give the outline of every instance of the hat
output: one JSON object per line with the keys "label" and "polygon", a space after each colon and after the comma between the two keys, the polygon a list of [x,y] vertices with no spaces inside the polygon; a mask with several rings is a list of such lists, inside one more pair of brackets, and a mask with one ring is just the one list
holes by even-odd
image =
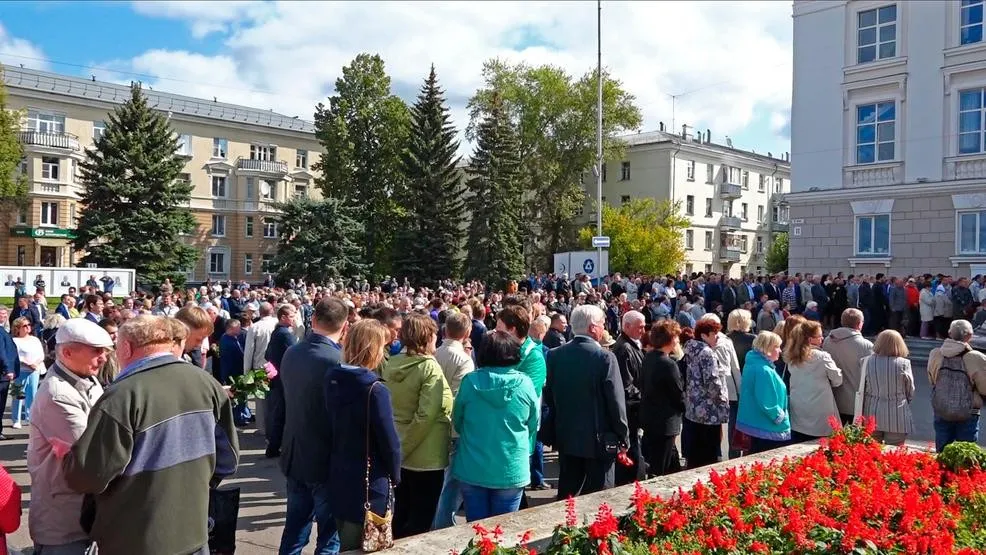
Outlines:
{"label": "hat", "polygon": [[59,327],[56,333],[56,344],[75,343],[84,344],[92,347],[107,348],[111,348],[115,345],[109,334],[100,326],[86,319],[80,318],[74,318],[67,321]]}

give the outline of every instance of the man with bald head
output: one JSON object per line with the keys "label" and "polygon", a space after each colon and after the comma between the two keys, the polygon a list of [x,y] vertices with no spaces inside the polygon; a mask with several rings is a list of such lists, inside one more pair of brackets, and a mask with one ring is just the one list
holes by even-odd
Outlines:
{"label": "man with bald head", "polygon": [[641,340],[646,331],[645,316],[640,312],[632,309],[623,315],[620,334],[612,349],[618,362],[622,379],[625,398],[627,420],[629,428],[629,444],[628,453],[634,464],[630,467],[616,465],[616,486],[623,485],[646,478],[646,466],[641,453],[639,437],[639,407],[641,394],[637,386],[644,355]]}

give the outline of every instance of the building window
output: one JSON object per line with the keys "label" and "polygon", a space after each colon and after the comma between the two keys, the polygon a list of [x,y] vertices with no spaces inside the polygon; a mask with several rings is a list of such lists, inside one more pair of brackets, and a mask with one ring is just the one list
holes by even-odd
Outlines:
{"label": "building window", "polygon": [[41,202],[41,213],[40,222],[42,226],[58,226],[58,202]]}
{"label": "building window", "polygon": [[986,129],[984,122],[984,117],[986,113],[984,109],[984,95],[986,88],[960,91],[959,102],[958,127],[959,133],[959,154],[980,153],[984,151],[984,139],[983,134]]}
{"label": "building window", "polygon": [[740,169],[735,167],[729,167],[727,172],[724,174],[729,184],[740,184],[742,179],[742,173]]}
{"label": "building window", "polygon": [[739,238],[740,250],[743,254],[748,252],[748,235],[742,235]]}
{"label": "building window", "polygon": [[686,198],[685,211],[686,215],[690,216],[694,216],[694,195],[687,195]]}
{"label": "building window", "polygon": [[213,146],[212,157],[219,159],[226,159],[228,150],[228,143],[227,139],[223,138],[214,138],[213,142]]}
{"label": "building window", "polygon": [[64,132],[65,121],[65,117],[48,113],[41,113],[34,111],[28,111],[28,129],[36,132],[48,134],[60,134]]}
{"label": "building window", "polygon": [[976,211],[959,213],[959,252],[963,254],[971,254],[986,253],[986,211]]}
{"label": "building window", "polygon": [[707,275],[711,273],[712,271],[712,265],[710,264],[705,264],[704,267],[704,273]]}
{"label": "building window", "polygon": [[764,220],[764,206],[762,205],[758,205],[757,210],[757,222],[761,224]]}
{"label": "building window", "polygon": [[746,203],[742,203],[741,206],[741,217],[744,222],[749,220],[748,219],[748,204]]}
{"label": "building window", "polygon": [[44,156],[42,159],[42,178],[55,181],[59,180],[59,159],[55,157],[50,157]]}
{"label": "building window", "polygon": [[960,44],[964,45],[981,42],[983,39],[983,0],[962,0],[961,9]]}
{"label": "building window", "polygon": [[765,176],[761,174],[758,179],[758,192],[762,193],[766,191],[766,176]]}
{"label": "building window", "polygon": [[294,189],[293,196],[296,198],[307,198],[308,194],[308,185],[306,181],[294,181]]}
{"label": "building window", "polygon": [[756,253],[759,254],[763,254],[764,250],[764,244],[763,237],[757,235],[756,240]]}
{"label": "building window", "polygon": [[861,64],[880,59],[892,58],[896,56],[896,23],[897,9],[895,4],[875,9],[862,11],[857,14],[858,27],[857,36],[857,63]]}
{"label": "building window", "polygon": [[246,180],[246,200],[252,200],[256,199],[256,183],[253,177],[247,177]]}
{"label": "building window", "polygon": [[92,137],[94,142],[98,141],[104,135],[106,130],[104,121],[93,121],[93,130]]}
{"label": "building window", "polygon": [[28,222],[28,212],[26,207],[21,207],[17,212],[17,225],[26,225]]}
{"label": "building window", "polygon": [[244,263],[244,274],[248,275],[252,275],[253,271],[253,254],[245,254]]}
{"label": "building window", "polygon": [[686,177],[687,181],[695,181],[695,162],[690,160],[686,164]]}
{"label": "building window", "polygon": [[777,193],[782,193],[783,191],[784,179],[782,178],[777,178],[775,181],[775,187],[774,192]]}
{"label": "building window", "polygon": [[625,181],[630,180],[630,161],[625,161],[621,163],[621,181]]}
{"label": "building window", "polygon": [[864,164],[895,160],[895,101],[889,101],[857,106],[856,143],[856,164]]}
{"label": "building window", "polygon": [[226,264],[227,262],[226,252],[224,251],[214,250],[209,252],[209,274],[227,274],[228,272]]}
{"label": "building window", "polygon": [[601,181],[606,183],[607,179],[607,165],[608,164],[604,163],[601,166]]}
{"label": "building window", "polygon": [[749,173],[747,170],[743,170],[741,179],[742,181],[742,187],[745,191],[749,189]]}
{"label": "building window", "polygon": [[774,205],[771,210],[772,212],[771,216],[772,220],[771,221],[775,223],[787,223],[789,215],[789,210],[787,206]]}
{"label": "building window", "polygon": [[723,201],[723,209],[722,211],[724,216],[729,217],[733,216],[733,201]]}
{"label": "building window", "polygon": [[214,214],[212,217],[212,224],[211,235],[217,237],[224,237],[226,233],[225,234],[226,220],[226,215]]}
{"label": "building window", "polygon": [[262,273],[270,273],[274,257],[272,254],[263,254],[261,262],[261,269]]}
{"label": "building window", "polygon": [[263,228],[264,238],[277,238],[277,223],[275,219],[269,218],[263,218]]}
{"label": "building window", "polygon": [[579,204],[581,205],[576,206],[573,211],[573,215],[577,217],[583,216],[584,212],[584,204]]}
{"label": "building window", "polygon": [[192,139],[191,135],[187,134],[182,134],[177,136],[177,145],[176,154],[182,156],[192,156]]}
{"label": "building window", "polygon": [[178,182],[186,186],[190,186],[191,184],[191,177],[189,173],[180,173],[178,178]]}
{"label": "building window", "polygon": [[212,176],[212,196],[219,198],[227,198],[227,176]]}
{"label": "building window", "polygon": [[308,154],[307,150],[300,149],[296,151],[296,162],[295,166],[298,168],[308,169]]}
{"label": "building window", "polygon": [[706,198],[705,201],[705,217],[712,217],[713,213],[712,203],[712,199],[710,198]]}
{"label": "building window", "polygon": [[685,231],[685,248],[688,250],[693,250],[694,234],[693,230],[689,229]]}
{"label": "building window", "polygon": [[856,255],[868,255],[889,254],[890,236],[890,217],[888,213],[883,215],[859,216],[856,220],[857,235],[856,240]]}
{"label": "building window", "polygon": [[254,220],[253,216],[245,216],[245,236],[248,238],[252,238],[254,235]]}
{"label": "building window", "polygon": [[713,231],[705,231],[705,247],[704,247],[706,251],[711,251],[713,243]]}
{"label": "building window", "polygon": [[629,203],[631,199],[631,195],[622,195],[621,198],[621,205],[624,205]]}
{"label": "building window", "polygon": [[250,159],[254,160],[269,161],[274,161],[276,157],[276,147],[271,145],[250,145]]}
{"label": "building window", "polygon": [[263,200],[275,200],[275,188],[276,184],[267,180],[260,180],[260,198]]}
{"label": "building window", "polygon": [[707,171],[706,184],[710,184],[714,183],[714,173],[715,173],[713,164],[709,164],[705,167],[707,167]]}
{"label": "building window", "polygon": [[22,266],[26,265],[26,246],[22,245],[18,245],[17,248],[16,258],[17,262],[16,262],[18,266]]}

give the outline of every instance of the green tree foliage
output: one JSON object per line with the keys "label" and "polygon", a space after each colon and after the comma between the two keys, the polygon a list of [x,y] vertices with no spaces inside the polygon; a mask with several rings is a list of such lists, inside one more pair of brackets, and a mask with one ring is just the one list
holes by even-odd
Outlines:
{"label": "green tree foliage", "polygon": [[198,255],[196,249],[181,242],[180,235],[195,230],[195,219],[186,206],[190,199],[193,185],[179,178],[185,164],[184,160],[176,155],[177,139],[166,118],[150,107],[138,84],[131,86],[131,98],[109,115],[105,131],[80,165],[83,190],[80,200],[81,208],[74,244],[76,249],[87,251],[81,262],[104,267],[135,268],[140,281],[159,285],[166,277],[178,283],[184,282],[184,272],[195,265]]}
{"label": "green tree foliage", "polygon": [[477,129],[476,136],[477,145],[468,169],[469,178],[467,184],[470,195],[467,202],[471,217],[467,239],[467,249],[465,275],[467,279],[482,279],[494,287],[503,287],[508,280],[519,278],[525,272],[522,247],[521,202],[522,187],[518,175],[519,166],[518,147],[515,132],[500,102],[494,99],[489,113]]}
{"label": "green tree foliage", "polygon": [[[517,131],[519,144],[521,189],[525,191],[522,220],[525,224],[524,238],[528,264],[544,269],[551,267],[554,253],[566,250],[576,245],[578,228],[575,218],[576,210],[585,203],[585,185],[581,184],[582,175],[596,163],[597,79],[595,69],[576,79],[560,68],[548,65],[534,67],[523,63],[512,65],[500,60],[490,60],[483,67],[484,84],[469,102],[470,115],[469,138],[475,136],[489,112],[494,98],[501,98],[507,114]],[[604,150],[607,159],[619,157],[626,146],[614,136],[638,128],[642,120],[640,110],[634,105],[634,97],[623,89],[622,84],[603,72],[603,120]]]}
{"label": "green tree foliage", "polygon": [[[651,275],[665,275],[679,271],[685,260],[683,234],[690,224],[689,220],[681,214],[681,205],[667,200],[658,201],[652,198],[639,198],[617,207],[603,204],[603,234],[610,237],[609,260],[609,271],[627,273],[640,272]],[[585,227],[579,233],[583,248],[591,248],[591,237],[595,235],[595,227]]]}
{"label": "green tree foliage", "polygon": [[323,283],[330,279],[347,278],[361,274],[365,269],[361,259],[363,251],[358,241],[363,232],[362,226],[354,216],[355,210],[339,199],[331,198],[317,200],[298,198],[277,206],[281,213],[279,217],[279,228],[280,236],[277,254],[272,262],[272,270],[284,281],[301,276],[311,283]]}
{"label": "green tree foliage", "polygon": [[773,240],[766,254],[766,265],[768,273],[775,273],[784,271],[788,269],[789,251],[789,237],[787,233],[779,233],[774,235]]}
{"label": "green tree foliage", "polygon": [[342,69],[342,76],[335,83],[336,94],[330,97],[328,106],[321,103],[316,107],[315,120],[316,135],[324,153],[313,169],[321,173],[316,183],[326,197],[342,199],[348,206],[359,209],[352,213],[363,229],[358,241],[363,253],[360,258],[375,277],[390,271],[394,235],[402,219],[402,210],[397,200],[402,193],[403,181],[402,154],[407,142],[410,119],[408,108],[402,100],[390,92],[391,81],[379,56],[362,53]]}
{"label": "green tree foliage", "polygon": [[3,71],[0,65],[0,214],[7,214],[13,207],[22,205],[26,201],[27,189],[27,177],[16,170],[23,156],[23,150],[19,137],[20,126],[23,115],[21,111],[11,109],[6,103],[6,91],[2,77]]}
{"label": "green tree foliage", "polygon": [[443,91],[439,86],[435,70],[433,66],[411,111],[412,120],[408,145],[403,158],[406,183],[401,200],[406,214],[395,238],[395,275],[408,277],[413,284],[433,283],[451,276],[458,276],[464,228],[464,189],[460,172],[456,167],[460,160],[455,129],[451,123]]}

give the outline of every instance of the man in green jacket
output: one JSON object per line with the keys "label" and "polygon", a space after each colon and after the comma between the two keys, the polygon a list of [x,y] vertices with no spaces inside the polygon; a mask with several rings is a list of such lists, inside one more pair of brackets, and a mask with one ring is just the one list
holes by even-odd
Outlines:
{"label": "man in green jacket", "polygon": [[208,373],[175,357],[175,339],[184,337],[184,323],[160,316],[140,316],[125,323],[118,331],[117,354],[122,371],[115,382],[92,408],[87,428],[63,461],[65,481],[72,490],[94,496],[94,511],[83,510],[83,520],[91,521],[91,535],[102,555],[196,555],[208,553],[209,489],[234,472],[238,461],[238,442],[229,395]]}

